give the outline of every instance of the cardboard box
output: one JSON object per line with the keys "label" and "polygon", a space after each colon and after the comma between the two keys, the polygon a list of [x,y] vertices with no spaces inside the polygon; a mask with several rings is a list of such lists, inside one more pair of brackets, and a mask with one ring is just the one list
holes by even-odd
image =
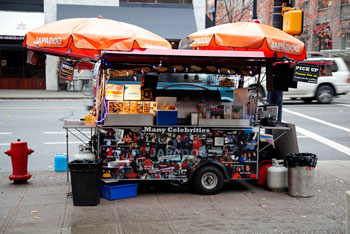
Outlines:
{"label": "cardboard box", "polygon": [[199,119],[199,125],[202,126],[250,126],[250,120],[248,119]]}
{"label": "cardboard box", "polygon": [[104,121],[104,125],[107,126],[149,126],[153,125],[154,120],[154,116],[151,114],[107,114],[107,116],[105,120]]}
{"label": "cardboard box", "polygon": [[126,198],[135,197],[137,196],[137,183],[135,184],[103,184],[101,187],[101,197],[102,197],[109,200],[113,200]]}

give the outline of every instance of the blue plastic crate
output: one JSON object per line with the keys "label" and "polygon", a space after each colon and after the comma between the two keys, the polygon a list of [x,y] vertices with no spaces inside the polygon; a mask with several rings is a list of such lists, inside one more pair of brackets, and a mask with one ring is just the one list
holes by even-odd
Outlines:
{"label": "blue plastic crate", "polygon": [[102,197],[109,200],[113,200],[126,198],[135,197],[137,196],[137,183],[135,184],[119,184],[115,185],[111,184],[103,184],[101,187],[101,197]]}
{"label": "blue plastic crate", "polygon": [[160,111],[156,111],[156,124],[159,125],[177,125],[178,115],[178,111],[174,110],[165,111],[161,110]]}
{"label": "blue plastic crate", "polygon": [[55,166],[55,171],[58,172],[66,172],[67,170],[67,155],[65,154],[55,154],[54,158]]}

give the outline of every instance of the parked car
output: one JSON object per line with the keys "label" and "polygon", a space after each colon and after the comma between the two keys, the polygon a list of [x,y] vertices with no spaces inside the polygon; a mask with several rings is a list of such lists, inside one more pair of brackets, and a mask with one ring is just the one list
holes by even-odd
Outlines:
{"label": "parked car", "polygon": [[[306,102],[311,102],[312,100],[316,100],[320,103],[325,104],[331,103],[331,102],[335,96],[342,95],[350,92],[350,73],[348,68],[344,60],[340,57],[310,57],[306,61],[318,62],[316,61],[333,61],[333,65],[325,65],[327,70],[331,70],[331,72],[326,75],[320,75],[318,78],[317,84],[308,83],[304,82],[298,82],[297,88],[289,88],[288,92],[283,92],[283,98],[300,99]],[[266,83],[264,79],[259,88],[259,95],[262,97],[266,97],[267,95]],[[247,86],[252,87],[256,87],[255,79],[250,79]]]}

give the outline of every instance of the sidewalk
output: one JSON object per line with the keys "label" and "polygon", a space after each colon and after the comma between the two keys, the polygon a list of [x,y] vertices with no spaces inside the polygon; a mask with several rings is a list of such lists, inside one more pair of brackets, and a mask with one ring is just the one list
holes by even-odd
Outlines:
{"label": "sidewalk", "polygon": [[0,99],[87,99],[92,97],[86,96],[80,91],[61,91],[39,90],[22,90],[0,89]]}
{"label": "sidewalk", "polygon": [[99,233],[103,234],[114,233],[207,233],[267,233],[345,233],[345,192],[350,189],[350,160],[348,161],[320,161],[316,167],[315,196],[308,198],[298,198],[289,196],[286,192],[272,192],[248,182],[234,182],[225,184],[224,191],[214,196],[204,196],[191,193],[188,189],[174,191],[163,188],[156,188],[140,193],[137,197],[111,201],[102,198],[99,206],[89,207],[79,207],[73,206],[72,198],[66,195],[71,190],[70,185],[66,181],[66,173],[44,172],[32,172],[33,176],[27,184],[18,185],[11,183],[8,179],[8,174],[0,173],[0,233]]}

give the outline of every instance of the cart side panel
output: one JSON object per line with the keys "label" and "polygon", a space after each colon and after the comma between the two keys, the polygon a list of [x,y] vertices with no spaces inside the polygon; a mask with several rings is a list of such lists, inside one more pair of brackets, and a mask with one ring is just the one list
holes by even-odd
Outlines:
{"label": "cart side panel", "polygon": [[99,132],[100,136],[100,144],[99,157],[104,160],[104,176],[118,179],[186,180],[191,177],[196,170],[207,163],[214,162],[221,164],[225,171],[224,176],[228,179],[240,179],[255,178],[257,170],[257,133],[254,133],[252,127],[242,128],[184,127],[178,126],[150,126],[148,127],[102,127]]}

